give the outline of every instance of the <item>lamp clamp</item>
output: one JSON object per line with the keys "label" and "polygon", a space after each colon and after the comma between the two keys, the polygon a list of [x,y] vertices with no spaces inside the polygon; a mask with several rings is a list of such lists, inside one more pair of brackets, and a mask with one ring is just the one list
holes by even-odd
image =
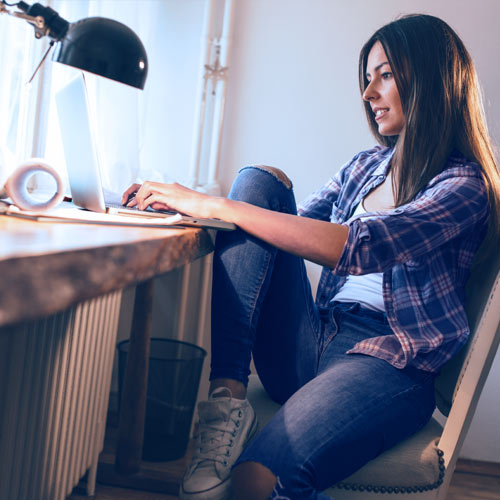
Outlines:
{"label": "lamp clamp", "polygon": [[70,23],[59,16],[57,12],[49,7],[44,6],[38,3],[30,5],[23,1],[21,1],[14,5],[18,10],[8,10],[5,1],[0,2],[0,13],[5,13],[24,20],[34,26],[35,36],[38,40],[46,35],[57,41],[63,38],[68,30]]}

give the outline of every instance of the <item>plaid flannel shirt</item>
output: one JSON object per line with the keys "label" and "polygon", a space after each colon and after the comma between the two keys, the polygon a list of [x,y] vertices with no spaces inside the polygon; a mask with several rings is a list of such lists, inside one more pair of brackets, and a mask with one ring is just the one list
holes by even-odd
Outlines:
{"label": "plaid flannel shirt", "polygon": [[472,259],[487,232],[489,209],[488,197],[479,166],[454,151],[442,172],[431,180],[412,202],[387,211],[365,213],[350,219],[357,205],[366,194],[385,180],[394,150],[377,146],[370,150],[359,153],[320,189],[309,196],[299,207],[299,215],[349,225],[348,239],[335,269],[324,268],[319,282],[316,300],[319,307],[328,307],[332,298],[344,283],[347,276],[383,272],[383,297],[388,320],[394,334],[371,338],[357,344],[349,353],[360,353],[384,359],[397,368],[402,368],[408,365],[427,371],[435,372],[463,346],[469,334],[469,327],[465,311],[465,285],[469,276]]}

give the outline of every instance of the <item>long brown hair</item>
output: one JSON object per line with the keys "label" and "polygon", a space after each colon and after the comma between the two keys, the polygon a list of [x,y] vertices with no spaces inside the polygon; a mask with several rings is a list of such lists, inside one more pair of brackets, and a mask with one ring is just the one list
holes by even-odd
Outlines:
{"label": "long brown hair", "polygon": [[368,54],[375,43],[380,41],[385,51],[400,95],[405,122],[403,130],[398,136],[383,136],[379,134],[378,127],[369,103],[363,103],[371,131],[381,145],[396,147],[392,162],[394,195],[396,207],[410,202],[431,179],[443,170],[454,147],[470,160],[480,164],[491,207],[489,241],[500,233],[500,176],[485,118],[480,87],[474,64],[462,41],[449,25],[440,19],[429,15],[415,14],[403,17],[384,26],[375,32],[362,48],[359,59],[359,83],[362,94],[368,84],[366,73]]}

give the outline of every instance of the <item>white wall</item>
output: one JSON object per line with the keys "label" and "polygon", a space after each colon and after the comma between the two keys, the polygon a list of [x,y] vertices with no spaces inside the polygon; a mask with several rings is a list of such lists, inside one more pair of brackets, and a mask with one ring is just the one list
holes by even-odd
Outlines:
{"label": "white wall", "polygon": [[[227,192],[238,169],[246,164],[261,163],[274,165],[285,170],[294,182],[296,195],[299,200],[321,184],[357,152],[374,144],[364,120],[357,82],[357,60],[361,46],[377,28],[403,13],[424,12],[442,17],[459,33],[475,60],[485,93],[488,119],[496,144],[500,144],[500,98],[498,94],[500,67],[498,63],[500,4],[499,0],[479,0],[473,3],[467,0],[386,0],[377,3],[361,0],[236,0],[233,53],[230,65],[227,110],[223,140],[221,177],[222,191]],[[500,380],[500,363],[497,358],[462,453],[465,457],[500,462],[500,412],[496,387]],[[317,279],[317,268],[310,268],[313,281]]]}
{"label": "white wall", "polygon": [[500,68],[495,62],[500,39],[497,20],[500,13],[500,2],[496,0],[480,0],[474,3],[464,0],[386,0],[374,3],[363,0],[236,0],[236,7],[232,59],[229,73],[228,102],[222,152],[222,187],[227,191],[238,168],[253,161],[273,164],[285,170],[295,182],[297,198],[305,196],[361,149],[373,144],[363,117],[357,82],[357,61],[361,46],[377,28],[401,14],[419,11],[440,16],[455,28],[466,44],[475,60],[485,90],[489,121],[497,143],[500,143],[500,101],[497,90]]}

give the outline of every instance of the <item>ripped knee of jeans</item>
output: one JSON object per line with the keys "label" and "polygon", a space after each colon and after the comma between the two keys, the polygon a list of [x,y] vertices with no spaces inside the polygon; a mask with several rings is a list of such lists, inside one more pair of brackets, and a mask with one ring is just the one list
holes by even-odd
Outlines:
{"label": "ripped knee of jeans", "polygon": [[284,492],[285,488],[281,482],[279,475],[277,478],[275,486],[271,494],[270,499],[271,500],[291,500],[289,496],[284,496],[285,490]]}
{"label": "ripped knee of jeans", "polygon": [[292,189],[292,182],[286,174],[280,169],[272,166],[262,165],[250,165],[253,167],[267,172],[274,176],[277,179],[284,184],[287,189]]}

